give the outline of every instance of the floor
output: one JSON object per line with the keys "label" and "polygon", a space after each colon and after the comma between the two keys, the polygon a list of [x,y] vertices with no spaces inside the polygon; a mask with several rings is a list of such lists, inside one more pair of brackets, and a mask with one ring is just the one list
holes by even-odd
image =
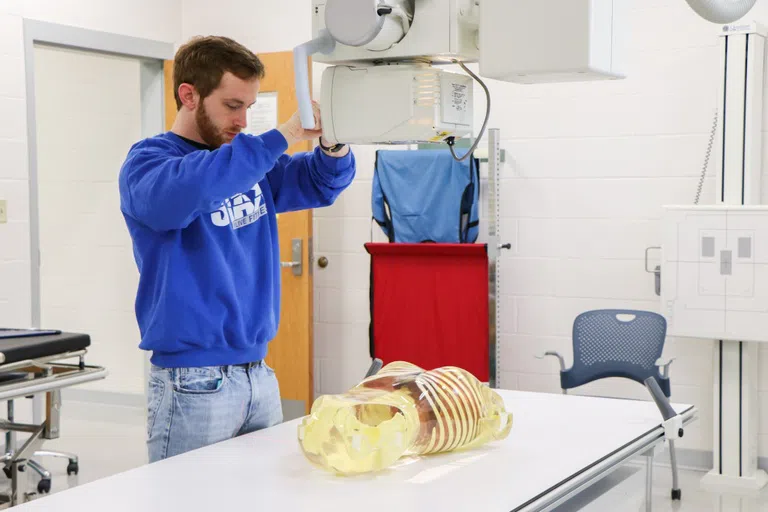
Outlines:
{"label": "floor", "polygon": [[[144,440],[145,429],[143,412],[137,409],[70,402],[62,409],[61,438],[46,443],[45,449],[72,452],[79,457],[80,470],[78,475],[66,476],[67,459],[45,458],[42,462],[52,474],[51,494],[142,465],[146,463]],[[679,502],[670,501],[671,475],[669,467],[658,465],[654,467],[653,504],[654,512],[745,512],[768,511],[768,490],[751,497],[717,495],[701,490],[698,484],[704,472],[680,469],[680,484],[684,498]],[[555,512],[587,512],[644,511],[645,465],[641,459],[635,464],[627,465],[557,508]],[[35,492],[40,477],[29,472],[25,476],[27,484],[23,492]],[[29,499],[45,499],[45,495],[33,495]],[[0,480],[0,492],[6,484]]]}
{"label": "floor", "polygon": [[[50,492],[54,493],[134,468],[146,464],[145,431],[143,411],[133,408],[71,402],[63,404],[60,423],[61,438],[54,440],[46,441],[43,449],[67,452],[76,454],[79,460],[79,471],[77,475],[67,476],[68,459],[47,457],[34,459],[41,463],[52,475]],[[28,469],[24,472],[28,484],[18,492],[37,492],[37,487],[40,477]],[[0,492],[6,492],[9,487],[9,482],[0,472]],[[42,494],[29,499],[44,499],[46,495]]]}
{"label": "floor", "polygon": [[[705,491],[700,488],[700,481],[705,472],[696,470],[679,470],[679,483],[682,493],[682,500],[673,502],[670,497],[672,480],[670,466],[655,465],[653,472],[653,485],[652,508],[653,512],[747,512],[768,511],[768,489],[755,496],[741,496],[719,495]],[[609,512],[622,511],[640,512],[645,511],[645,494],[646,468],[644,460],[619,468],[609,476],[556,509],[555,512]]]}

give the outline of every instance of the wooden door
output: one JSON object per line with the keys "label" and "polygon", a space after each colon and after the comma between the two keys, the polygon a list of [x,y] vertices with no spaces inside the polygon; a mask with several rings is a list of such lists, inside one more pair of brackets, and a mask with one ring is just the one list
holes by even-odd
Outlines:
{"label": "wooden door", "polygon": [[[296,276],[292,267],[282,267],[281,319],[277,336],[270,344],[266,361],[275,371],[280,384],[285,421],[308,414],[313,398],[313,291],[311,250],[312,246],[312,210],[278,214],[278,224],[281,258],[284,263],[292,260],[292,248],[294,243],[301,243],[301,274]],[[294,85],[293,59],[292,52],[259,54],[266,68],[266,78],[261,82],[260,93],[277,93],[278,111],[278,123],[285,123],[298,108]],[[175,118],[176,110],[173,90],[172,61],[165,64],[166,126],[169,130]],[[306,141],[288,148],[288,154],[312,150],[312,142]]]}

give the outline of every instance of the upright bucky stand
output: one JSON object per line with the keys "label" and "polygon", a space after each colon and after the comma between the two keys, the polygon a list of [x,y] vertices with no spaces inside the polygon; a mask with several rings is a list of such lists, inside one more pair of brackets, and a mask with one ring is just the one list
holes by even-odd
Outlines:
{"label": "upright bucky stand", "polygon": [[[721,69],[719,99],[719,107],[716,171],[716,204],[732,206],[761,205],[762,136],[765,30],[756,24],[723,26],[720,43]],[[760,490],[768,481],[768,475],[757,467],[758,457],[758,342],[716,339],[714,368],[713,406],[713,468],[702,480],[703,487],[715,490]]]}

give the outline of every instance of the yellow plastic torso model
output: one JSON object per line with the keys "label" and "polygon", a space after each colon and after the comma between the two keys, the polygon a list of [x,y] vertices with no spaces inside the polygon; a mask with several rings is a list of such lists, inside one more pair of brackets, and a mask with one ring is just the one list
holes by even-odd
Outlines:
{"label": "yellow plastic torso model", "polygon": [[465,370],[454,367],[444,367],[428,371],[406,362],[393,362],[383,367],[379,373],[366,379],[346,393],[319,397],[313,404],[310,414],[303,420],[298,429],[299,442],[306,457],[313,463],[336,474],[345,475],[381,470],[392,464],[405,455],[423,455],[473,448],[490,441],[507,438],[512,425],[512,415],[506,412],[501,397]]}

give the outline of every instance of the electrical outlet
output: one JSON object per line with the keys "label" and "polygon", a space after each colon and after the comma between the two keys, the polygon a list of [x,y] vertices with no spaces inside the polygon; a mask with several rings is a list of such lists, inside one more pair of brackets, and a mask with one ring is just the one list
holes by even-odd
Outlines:
{"label": "electrical outlet", "polygon": [[0,224],[6,223],[7,221],[7,204],[6,200],[0,200]]}

